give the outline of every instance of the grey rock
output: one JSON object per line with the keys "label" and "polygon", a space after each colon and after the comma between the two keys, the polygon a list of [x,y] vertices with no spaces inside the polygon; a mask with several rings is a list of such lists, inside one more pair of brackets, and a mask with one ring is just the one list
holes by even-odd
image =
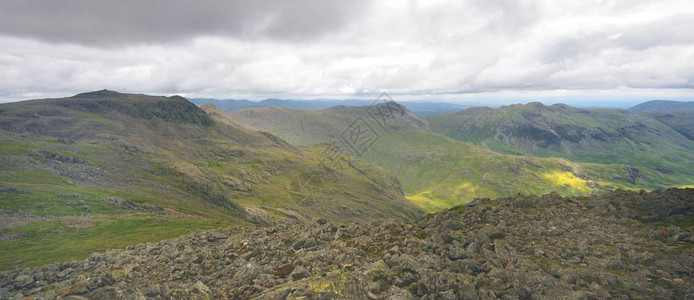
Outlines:
{"label": "grey rock", "polygon": [[25,274],[17,276],[12,282],[12,285],[17,289],[23,288],[33,283],[34,281],[33,277]]}
{"label": "grey rock", "polygon": [[351,299],[579,299],[628,298],[684,299],[694,293],[694,248],[687,247],[689,232],[674,224],[694,218],[694,191],[665,190],[643,193],[618,191],[588,197],[562,198],[558,195],[520,196],[494,200],[481,200],[409,223],[387,220],[358,225],[305,224],[279,224],[250,228],[229,228],[193,234],[166,241],[131,246],[124,250],[110,250],[80,261],[37,268],[0,271],[0,299],[19,297],[46,299],[71,296],[99,299],[174,299],[237,298],[280,299],[293,298],[320,299],[344,298]]}
{"label": "grey rock", "polygon": [[197,281],[193,286],[191,289],[192,293],[197,294],[205,295],[209,295],[211,292],[207,285],[206,285],[200,281]]}
{"label": "grey rock", "polygon": [[468,258],[466,250],[461,246],[457,245],[450,245],[448,249],[448,258],[451,260],[456,260]]}
{"label": "grey rock", "polygon": [[298,266],[291,272],[291,276],[292,280],[300,280],[311,276],[310,272],[304,267],[302,266]]}

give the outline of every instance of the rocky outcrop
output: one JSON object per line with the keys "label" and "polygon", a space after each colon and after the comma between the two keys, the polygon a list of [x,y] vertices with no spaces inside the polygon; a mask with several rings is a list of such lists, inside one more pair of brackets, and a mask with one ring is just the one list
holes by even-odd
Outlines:
{"label": "rocky outcrop", "polygon": [[694,242],[691,231],[694,214],[694,189],[645,193],[618,191],[599,196],[563,198],[555,194],[540,196],[523,196],[494,200],[479,200],[411,223],[392,221],[337,226],[320,219],[311,226],[291,225],[255,228],[232,228],[203,232],[157,243],[149,243],[93,255],[90,259],[30,269],[19,269],[0,273],[0,297],[75,298],[83,297],[117,299],[150,298],[159,299],[204,298],[258,299],[522,299],[685,298],[694,296]]}

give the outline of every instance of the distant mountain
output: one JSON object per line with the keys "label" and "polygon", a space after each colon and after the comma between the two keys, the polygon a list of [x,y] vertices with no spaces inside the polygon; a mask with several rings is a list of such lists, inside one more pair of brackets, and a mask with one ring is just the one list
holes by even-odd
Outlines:
{"label": "distant mountain", "polygon": [[[327,158],[318,147],[295,147],[266,132],[260,132],[234,122],[227,114],[210,105],[199,107],[179,96],[163,97],[98,91],[67,98],[35,100],[0,105],[0,224],[0,270],[24,263],[38,264],[84,256],[96,250],[173,237],[193,229],[279,222],[305,222],[323,218],[339,223],[387,218],[414,219],[422,213],[419,209],[406,200],[397,179],[380,168],[357,161],[338,171],[322,164]],[[32,224],[21,228],[11,224]]]}
{"label": "distant mountain", "polygon": [[672,101],[656,100],[642,103],[633,107],[628,109],[631,112],[638,113],[649,116],[658,120],[677,131],[684,136],[691,140],[694,140],[694,102],[686,102]]}
{"label": "distant mountain", "polygon": [[500,152],[526,154],[547,157],[563,157],[575,161],[589,163],[616,163],[637,166],[661,171],[665,174],[676,173],[692,178],[694,171],[690,166],[694,164],[694,142],[684,136],[678,131],[647,115],[635,114],[623,110],[603,109],[580,109],[561,104],[546,106],[539,103],[532,103],[523,105],[513,105],[496,108],[473,108],[459,112],[427,117],[431,130],[461,141],[471,142]]}
{"label": "distant mountain", "polygon": [[458,104],[450,103],[428,102],[398,102],[416,114],[425,116],[458,111],[469,108],[474,107],[480,105],[470,104]]}
{"label": "distant mountain", "polygon": [[[366,106],[374,104],[374,100],[358,100],[360,99],[333,100],[322,99],[308,100],[265,99],[261,101],[237,100],[231,99],[225,100],[221,100],[205,98],[194,98],[190,101],[199,105],[210,103],[215,105],[220,108],[229,112],[233,112],[248,107],[259,107],[274,106],[291,108],[296,109],[323,109],[335,106]],[[466,104],[459,104],[439,102],[418,102],[409,101],[400,103],[410,110],[421,115],[433,115],[441,113],[457,111],[471,107],[474,105]]]}
{"label": "distant mountain", "polygon": [[[311,145],[320,143],[335,142],[347,153],[361,152],[361,159],[387,169],[394,173],[403,184],[404,190],[410,200],[426,210],[435,211],[458,204],[464,203],[476,197],[489,197],[510,196],[518,193],[537,194],[556,192],[566,195],[582,195],[619,188],[654,188],[685,185],[694,183],[694,177],[681,176],[669,170],[657,171],[650,168],[636,168],[628,164],[620,164],[616,161],[599,164],[584,164],[572,162],[563,158],[540,158],[527,155],[515,155],[501,154],[468,142],[461,142],[433,132],[432,122],[398,105],[390,107],[398,113],[374,114],[379,111],[390,111],[382,103],[373,112],[367,107],[340,106],[321,110],[298,110],[281,107],[249,108],[232,113],[234,120],[261,130],[268,131],[295,145]],[[353,136],[364,135],[351,145],[347,140]],[[487,108],[476,108],[471,111],[483,111]],[[669,129],[670,134],[678,135],[673,130]]]}
{"label": "distant mountain", "polygon": [[655,112],[678,111],[694,111],[694,101],[686,102],[676,101],[658,100],[654,100],[639,104],[628,109],[628,111],[635,112]]}
{"label": "distant mountain", "polygon": [[223,110],[232,111],[243,108],[248,107],[262,106],[257,102],[244,99],[238,100],[228,99],[230,100],[220,100],[208,98],[194,98],[188,100],[197,105],[208,104],[212,104],[219,108]]}

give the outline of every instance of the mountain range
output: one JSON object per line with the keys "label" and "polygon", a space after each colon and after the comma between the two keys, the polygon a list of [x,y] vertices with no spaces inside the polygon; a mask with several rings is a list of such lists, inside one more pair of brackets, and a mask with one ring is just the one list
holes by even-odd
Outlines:
{"label": "mountain range", "polygon": [[[271,106],[286,107],[296,109],[323,109],[338,106],[366,106],[374,104],[374,100],[349,99],[335,100],[324,99],[302,100],[280,99],[266,99],[259,101],[229,99],[221,100],[209,98],[191,98],[190,101],[199,105],[206,104],[212,104],[225,111],[232,112],[245,108],[252,107],[264,107]],[[432,102],[406,101],[399,103],[416,113],[422,115],[432,115],[447,112],[459,111],[474,106],[474,104],[460,104],[441,102]]]}
{"label": "mountain range", "polygon": [[621,110],[605,109],[581,109],[559,104],[548,106],[536,102],[523,105],[514,105],[497,108],[475,108],[453,113],[441,114],[427,118],[433,131],[461,141],[471,142],[500,152],[525,154],[544,157],[563,157],[577,162],[592,163],[616,163],[646,168],[664,173],[676,173],[688,176],[694,175],[694,171],[685,162],[694,162],[694,142],[677,130],[678,124],[687,126],[678,120],[671,119],[671,124],[666,124],[648,114],[636,114]]}
{"label": "mountain range", "polygon": [[0,269],[38,266],[53,262],[87,257],[94,252],[171,238],[203,229],[228,227],[241,228],[330,221],[335,224],[364,223],[387,218],[408,222],[478,199],[556,193],[566,196],[586,196],[621,189],[635,190],[693,186],[691,124],[689,112],[633,112],[601,109],[587,110],[561,105],[544,106],[536,103],[495,108],[475,108],[423,116],[398,103],[383,101],[362,106],[335,106],[327,108],[296,109],[276,106],[242,108],[230,113],[212,104],[197,105],[180,96],[163,97],[101,90],[58,99],[43,99],[0,104]]}
{"label": "mountain range", "polygon": [[[556,192],[565,195],[585,195],[618,188],[631,189],[652,189],[673,186],[687,186],[694,182],[692,172],[685,162],[692,162],[691,142],[674,130],[654,119],[617,111],[593,116],[590,111],[577,109],[562,105],[547,107],[537,104],[518,105],[496,109],[486,108],[472,108],[461,112],[422,117],[393,102],[364,107],[341,106],[320,110],[298,110],[281,107],[246,108],[232,113],[233,118],[239,122],[274,134],[294,145],[312,145],[322,143],[340,143],[345,152],[359,156],[365,161],[388,169],[399,178],[409,199],[427,211],[436,211],[480,197],[492,198],[520,193],[537,194]],[[576,147],[579,152],[560,153],[562,142],[552,129],[546,130],[524,117],[539,118],[547,114],[574,126],[562,125],[567,132],[569,141],[585,148]],[[344,140],[357,123],[375,138],[365,149],[354,149]],[[487,141],[501,128],[511,128],[503,138],[528,148],[513,148],[517,144]],[[593,138],[587,134],[589,142],[573,139],[572,133],[585,135],[593,129],[602,134]],[[613,124],[624,122],[624,128],[615,125],[602,131],[597,129],[596,120]],[[397,111],[384,121],[377,113],[384,110]],[[641,152],[633,149],[634,144],[645,149]],[[654,132],[660,132],[664,135],[661,141]],[[537,151],[527,153],[521,152],[528,149]],[[614,119],[615,114],[623,119]]]}
{"label": "mountain range", "polygon": [[[213,104],[221,109],[229,112],[233,112],[244,108],[274,106],[298,109],[323,109],[338,106],[367,106],[379,102],[374,100],[352,99],[279,99],[271,98],[258,101],[253,101],[245,99],[229,99],[201,98],[190,98],[189,100],[197,105],[208,104]],[[666,112],[689,111],[694,110],[694,102],[689,102],[665,100],[654,100],[644,102],[628,108],[621,105],[613,104],[602,102],[580,102],[580,107],[591,108],[610,108],[615,109],[626,108],[626,110],[636,113],[649,112]],[[401,101],[400,104],[417,114],[427,116],[451,112],[455,112],[474,107],[497,107],[502,105],[490,105],[479,102],[471,102],[457,103],[430,101]],[[393,100],[384,94],[376,100],[384,99],[389,100]]]}
{"label": "mountain range", "polygon": [[0,105],[0,298],[203,299],[215,298],[304,299],[510,299],[559,298],[588,299],[611,298],[686,298],[691,296],[694,193],[692,119],[689,111],[637,112],[609,109],[580,109],[560,104],[548,106],[537,103],[490,108],[482,107],[425,115],[393,101],[304,109],[274,106],[234,108],[231,113],[210,103],[197,105],[180,96],[161,97],[101,90],[58,99],[40,99]]}
{"label": "mountain range", "polygon": [[3,221],[0,228],[0,269],[20,265],[38,265],[46,262],[84,256],[96,250],[173,237],[195,229],[308,220],[327,218],[337,222],[352,222],[381,218],[414,219],[422,214],[417,207],[406,200],[398,180],[382,169],[355,160],[340,170],[321,164],[326,158],[319,147],[291,145],[273,135],[240,125],[212,106],[199,107],[181,97],[159,97],[135,94],[124,94],[105,90],[81,94],[69,98],[34,100],[0,105],[0,213]]}

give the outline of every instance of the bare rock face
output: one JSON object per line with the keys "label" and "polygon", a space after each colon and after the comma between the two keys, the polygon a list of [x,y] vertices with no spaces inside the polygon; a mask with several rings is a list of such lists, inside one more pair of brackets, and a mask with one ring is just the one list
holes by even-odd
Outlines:
{"label": "bare rock face", "polygon": [[624,170],[628,181],[633,184],[636,184],[638,179],[641,177],[639,169],[631,167],[625,167]]}
{"label": "bare rock face", "polygon": [[683,299],[694,296],[694,241],[691,236],[694,216],[694,189],[658,191],[648,193],[618,191],[598,196],[563,198],[555,194],[540,196],[523,196],[494,200],[482,199],[411,223],[391,221],[336,226],[323,219],[310,226],[288,225],[252,228],[232,228],[203,232],[156,243],[150,243],[93,255],[90,259],[29,269],[0,272],[0,298],[30,297],[34,298],[185,299],[223,298],[228,299],[333,299],[543,299],[668,298]]}

